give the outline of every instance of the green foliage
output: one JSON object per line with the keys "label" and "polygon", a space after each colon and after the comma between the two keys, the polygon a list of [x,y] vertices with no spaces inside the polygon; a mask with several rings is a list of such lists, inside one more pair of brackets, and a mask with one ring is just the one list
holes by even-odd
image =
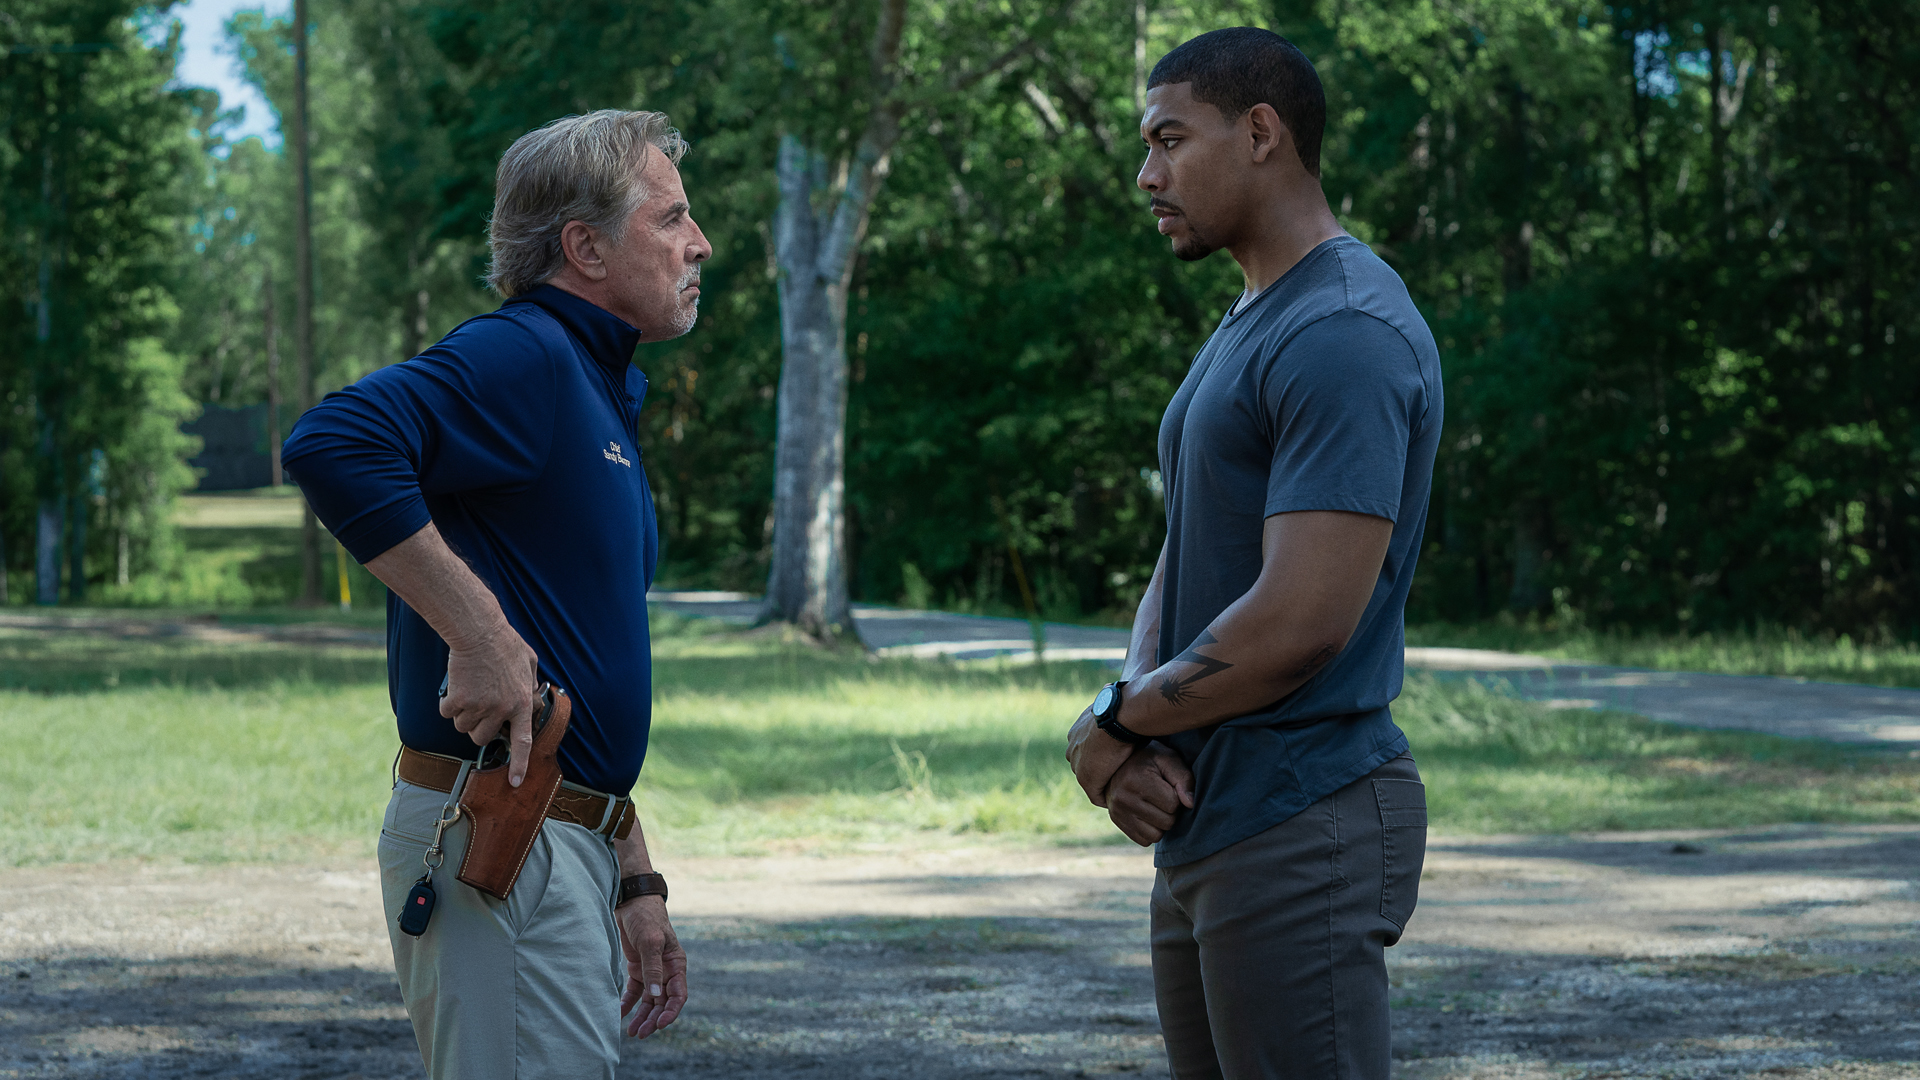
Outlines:
{"label": "green foliage", "polygon": [[1407,627],[1409,645],[1494,649],[1590,663],[1724,674],[1782,676],[1825,681],[1920,688],[1920,645],[1859,643],[1847,635],[1808,635],[1792,629],[1766,628],[1756,631],[1669,634],[1569,627],[1504,618],[1468,625],[1424,624]]}
{"label": "green foliage", "polygon": [[83,548],[88,580],[112,579],[124,565],[135,571],[167,557],[166,507],[174,492],[192,481],[180,460],[191,449],[176,427],[195,407],[180,391],[181,363],[167,342],[180,313],[171,281],[183,244],[187,196],[199,164],[190,126],[209,102],[204,92],[169,90],[177,41],[148,45],[133,22],[135,5],[101,0],[55,3],[22,0],[0,18],[0,290],[13,301],[0,306],[0,569],[32,572],[36,518],[43,510],[64,523],[63,563],[70,545]]}
{"label": "green foliage", "polygon": [[[1293,36],[1317,62],[1331,96],[1324,185],[1343,222],[1401,272],[1441,338],[1449,411],[1413,617],[1464,624],[1498,612],[1580,614],[1590,625],[1693,634],[1763,624],[1850,633],[1861,643],[1920,634],[1919,395],[1920,297],[1911,237],[1920,233],[1914,0],[1611,6],[1538,0],[1205,2],[1164,9],[1097,0],[984,4],[909,4],[902,55],[908,111],[855,273],[849,316],[848,507],[856,595],[1023,613],[1022,576],[1042,612],[1123,615],[1150,572],[1161,534],[1155,432],[1162,406],[1239,283],[1225,255],[1189,266],[1170,258],[1132,186],[1143,65],[1197,31],[1253,20]],[[312,61],[321,389],[403,358],[491,302],[477,287],[495,160],[514,137],[559,115],[605,106],[664,108],[695,142],[683,171],[714,248],[700,327],[639,356],[652,382],[641,432],[665,530],[664,577],[674,584],[758,588],[765,570],[780,313],[770,245],[774,147],[789,130],[831,158],[849,151],[872,92],[866,51],[879,3],[344,0],[315,9]],[[176,565],[161,523],[183,446],[165,430],[195,400],[248,405],[266,396],[268,295],[283,337],[291,320],[291,179],[282,155],[251,140],[231,145],[210,95],[161,89],[172,47],[143,45],[124,4],[27,2],[0,31],[7,46],[100,42],[99,52],[10,52],[0,60],[0,239],[7,292],[30,300],[0,313],[0,533],[9,567],[25,569],[36,503],[63,493],[90,505],[92,564],[102,574],[125,530],[134,574]],[[276,108],[291,96],[286,21],[244,12],[230,24],[235,51]],[[34,340],[41,266],[55,332]],[[90,495],[94,449],[104,453],[101,501]]]}
{"label": "green foliage", "polygon": [[[321,394],[411,355],[487,305],[474,282],[474,255],[484,231],[484,216],[456,242],[441,237],[441,186],[452,171],[446,133],[432,123],[430,93],[443,65],[419,28],[391,4],[368,0],[319,8],[308,41],[316,267],[316,385]],[[271,298],[283,401],[282,434],[297,415],[294,358],[293,169],[285,154],[251,138],[230,143],[215,124],[205,142],[207,178],[196,205],[200,241],[187,274],[199,314],[182,349],[195,358],[188,385],[206,401],[247,406],[268,400],[267,293]],[[243,10],[229,22],[229,38],[246,74],[279,114],[291,108],[293,80],[290,21]]]}
{"label": "green foliage", "polygon": [[[1358,0],[1280,0],[1269,14],[1206,4],[1148,12],[1092,0],[1069,7],[941,5],[909,9],[904,76],[916,94],[858,266],[850,315],[849,487],[857,592],[873,600],[925,594],[957,607],[1019,609],[1014,552],[1050,607],[1123,610],[1138,593],[1159,544],[1153,431],[1162,405],[1238,283],[1224,256],[1186,267],[1167,256],[1131,185],[1140,47],[1148,60],[1196,31],[1253,18],[1295,37],[1318,62],[1332,101],[1325,184],[1345,223],[1403,273],[1441,337],[1451,405],[1415,614],[1457,621],[1560,604],[1602,624],[1700,629],[1766,621],[1901,635],[1920,628],[1913,364],[1900,362],[1916,332],[1914,143],[1912,2],[1618,6],[1486,0],[1448,7]],[[667,108],[696,142],[684,170],[715,248],[706,318],[693,336],[643,353],[655,386],[645,420],[672,581],[754,588],[763,570],[778,290],[767,248],[773,145],[780,129],[804,130],[834,152],[857,132],[873,3],[817,8],[774,3],[596,9],[497,0],[419,9],[449,65],[449,107],[438,114],[460,149],[449,231],[477,235],[491,160],[518,133],[559,113],[605,104]],[[983,56],[1007,61],[971,82]]]}
{"label": "green foliage", "polygon": [[1909,237],[1920,222],[1920,190],[1913,178],[1920,54],[1902,27],[1920,13],[1913,3],[1571,5],[1491,0],[1448,6],[1329,1],[1291,6],[1280,23],[1299,27],[1329,84],[1339,125],[1328,149],[1327,192],[1355,229],[1397,265],[1431,315],[1446,364],[1449,421],[1415,603],[1418,615],[1461,622],[1505,608],[1543,612],[1556,602],[1599,623],[1695,629],[1768,622],[1910,636],[1920,629],[1914,576],[1920,545],[1913,339],[1920,313]]}
{"label": "green foliage", "polygon": [[[1232,270],[1218,262],[1189,268],[1165,256],[1132,187],[1136,79],[1133,6],[1107,3],[911,6],[903,44],[903,76],[912,105],[856,273],[848,326],[853,388],[848,433],[855,592],[881,600],[902,594],[902,564],[915,563],[938,601],[986,609],[1019,601],[1010,562],[1017,551],[1046,610],[1091,611],[1137,596],[1157,554],[1159,517],[1152,430],[1189,354],[1231,297]],[[643,423],[666,538],[664,575],[675,583],[755,588],[763,581],[778,354],[778,289],[766,226],[774,204],[772,153],[782,130],[799,130],[830,156],[850,150],[868,90],[865,51],[878,5],[725,4],[617,9],[492,0],[420,9],[452,69],[446,122],[456,141],[460,225],[474,235],[488,205],[491,163],[515,136],[558,115],[607,105],[666,109],[695,143],[682,168],[716,255],[707,268],[707,312],[691,337],[643,349],[640,362],[654,382]],[[1205,7],[1144,28],[1161,49],[1230,11]],[[515,59],[535,51],[549,62],[532,66]]]}

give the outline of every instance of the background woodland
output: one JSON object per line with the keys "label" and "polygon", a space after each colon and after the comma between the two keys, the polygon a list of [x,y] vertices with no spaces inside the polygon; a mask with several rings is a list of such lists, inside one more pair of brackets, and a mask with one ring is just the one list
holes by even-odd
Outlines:
{"label": "background woodland", "polygon": [[[1225,253],[1191,266],[1169,256],[1134,185],[1143,79],[1154,58],[1195,32],[1248,22],[1286,33],[1314,59],[1330,92],[1324,186],[1343,223],[1400,271],[1436,330],[1447,376],[1448,423],[1410,619],[1467,622],[1501,614],[1666,630],[1778,625],[1910,640],[1920,636],[1920,291],[1916,0],[1608,5],[1540,0],[1191,2],[1067,0],[907,3],[895,85],[878,88],[868,57],[879,1],[312,0],[311,73],[319,382],[323,391],[405,358],[492,302],[478,287],[494,161],[516,136],[556,116],[609,106],[665,109],[695,144],[683,167],[696,215],[715,245],[699,328],[636,358],[653,383],[639,439],[662,514],[665,585],[760,590],[767,576],[780,350],[776,163],[784,138],[807,148],[821,206],[836,198],[883,88],[899,122],[848,287],[847,580],[856,599],[1071,617],[1124,614],[1151,572],[1163,529],[1154,439],[1161,408],[1240,283]],[[116,0],[12,0],[0,15],[0,500],[0,558],[14,603],[29,593],[40,518],[58,514],[69,599],[124,603],[171,563],[167,500],[193,482],[178,424],[202,406],[263,402],[292,307],[292,171],[279,149],[222,135],[232,121],[212,93],[171,83],[177,37],[165,12]],[[232,45],[275,108],[289,108],[292,65],[286,20],[244,13],[229,26]]]}

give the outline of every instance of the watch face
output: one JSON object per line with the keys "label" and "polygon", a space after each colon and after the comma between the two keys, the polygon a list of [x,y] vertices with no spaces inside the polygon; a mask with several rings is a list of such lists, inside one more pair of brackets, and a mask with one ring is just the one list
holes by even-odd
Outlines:
{"label": "watch face", "polygon": [[1107,685],[1100,690],[1092,706],[1092,711],[1096,717],[1105,716],[1111,708],[1116,692],[1112,685]]}

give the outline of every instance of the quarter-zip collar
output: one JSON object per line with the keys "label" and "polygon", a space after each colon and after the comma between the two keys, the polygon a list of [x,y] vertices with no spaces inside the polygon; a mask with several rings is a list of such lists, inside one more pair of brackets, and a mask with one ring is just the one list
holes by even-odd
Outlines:
{"label": "quarter-zip collar", "polygon": [[640,331],[606,310],[559,287],[549,284],[544,284],[529,292],[509,299],[507,303],[529,302],[537,304],[555,316],[597,363],[601,365],[621,383],[626,370],[631,363],[640,338]]}

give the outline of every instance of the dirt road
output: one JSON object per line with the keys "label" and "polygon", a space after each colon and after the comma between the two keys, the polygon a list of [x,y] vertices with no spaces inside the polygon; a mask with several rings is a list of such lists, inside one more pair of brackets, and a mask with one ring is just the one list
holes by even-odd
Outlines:
{"label": "dirt road", "polygon": [[[1761,831],[1566,838],[1435,838],[1416,919],[1392,958],[1401,1077],[1915,1077],[1920,1065],[1920,828],[1794,828]],[[693,958],[696,996],[686,1018],[665,1037],[629,1045],[622,1075],[637,1077],[1165,1077],[1143,943],[1149,860],[1128,850],[975,848],[838,857],[688,860],[672,865],[675,914]],[[420,1071],[388,970],[384,926],[374,875],[366,867],[170,867],[121,864],[0,871],[0,1077],[403,1077]]]}

